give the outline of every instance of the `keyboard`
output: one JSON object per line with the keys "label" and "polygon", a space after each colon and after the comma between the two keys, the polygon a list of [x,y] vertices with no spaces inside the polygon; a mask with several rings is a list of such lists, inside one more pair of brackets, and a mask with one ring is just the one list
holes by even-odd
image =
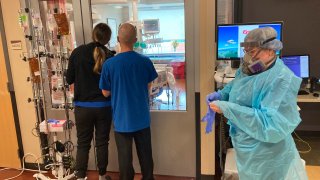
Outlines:
{"label": "keyboard", "polygon": [[310,93],[305,90],[299,90],[298,93],[298,95],[308,95]]}

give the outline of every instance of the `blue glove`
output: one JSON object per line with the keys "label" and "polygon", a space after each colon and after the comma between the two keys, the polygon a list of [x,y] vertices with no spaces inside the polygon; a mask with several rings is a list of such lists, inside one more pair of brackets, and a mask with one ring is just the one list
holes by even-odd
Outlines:
{"label": "blue glove", "polygon": [[215,117],[215,112],[211,109],[209,105],[208,106],[207,114],[202,118],[202,122],[207,122],[206,127],[206,132],[207,134],[211,132],[212,132],[212,127]]}
{"label": "blue glove", "polygon": [[210,102],[218,100],[221,100],[221,94],[217,92],[213,92],[213,93],[207,95],[206,100],[207,104],[209,105]]}

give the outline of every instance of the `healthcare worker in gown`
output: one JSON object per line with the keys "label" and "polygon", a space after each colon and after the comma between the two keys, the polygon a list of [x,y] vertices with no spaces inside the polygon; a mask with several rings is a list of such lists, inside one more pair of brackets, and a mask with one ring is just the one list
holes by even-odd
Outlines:
{"label": "healthcare worker in gown", "polygon": [[247,35],[241,45],[245,53],[241,66],[237,71],[235,79],[218,92],[213,92],[207,96],[207,103],[213,111],[224,115],[228,120],[230,127],[230,134],[236,154],[236,160],[240,180],[306,180],[307,176],[295,144],[291,134],[301,121],[299,113],[297,109],[297,94],[301,83],[301,79],[294,75],[284,64],[282,60],[277,57],[276,52],[282,49],[282,42],[276,39],[277,33],[272,27],[265,27],[252,30]]}

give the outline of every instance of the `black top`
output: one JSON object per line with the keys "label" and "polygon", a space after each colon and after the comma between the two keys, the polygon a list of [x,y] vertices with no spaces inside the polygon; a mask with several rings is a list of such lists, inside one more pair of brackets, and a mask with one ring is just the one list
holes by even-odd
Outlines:
{"label": "black top", "polygon": [[[74,101],[85,102],[94,102],[109,101],[111,97],[105,98],[99,88],[100,74],[93,72],[93,70],[95,63],[93,55],[96,44],[92,42],[88,44],[82,45],[73,50],[69,59],[68,69],[66,76],[66,80],[68,84],[74,84]],[[114,56],[114,52],[113,52],[106,48],[104,48],[107,55],[107,59]]]}

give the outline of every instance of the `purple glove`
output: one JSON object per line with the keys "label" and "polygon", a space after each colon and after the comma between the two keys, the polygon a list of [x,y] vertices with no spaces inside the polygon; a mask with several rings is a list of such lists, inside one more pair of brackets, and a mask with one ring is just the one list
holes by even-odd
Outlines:
{"label": "purple glove", "polygon": [[207,134],[211,132],[212,131],[212,127],[215,117],[215,112],[211,109],[209,105],[208,106],[207,114],[202,118],[202,122],[207,122],[206,127],[206,132]]}
{"label": "purple glove", "polygon": [[209,105],[210,102],[218,100],[221,100],[221,94],[217,92],[213,92],[213,93],[207,95],[206,100],[207,104]]}

